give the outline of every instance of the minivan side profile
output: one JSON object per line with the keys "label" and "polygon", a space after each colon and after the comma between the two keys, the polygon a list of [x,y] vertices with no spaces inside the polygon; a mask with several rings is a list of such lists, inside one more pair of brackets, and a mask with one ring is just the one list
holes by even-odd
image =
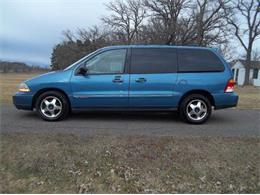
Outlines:
{"label": "minivan side profile", "polygon": [[33,110],[35,109],[41,118],[48,121],[54,121],[64,119],[71,111],[82,110],[114,110],[127,111],[131,110],[146,111],[178,111],[182,119],[189,123],[200,124],[208,120],[212,112],[212,108],[217,109],[227,108],[236,106],[238,101],[238,96],[234,91],[234,82],[232,78],[232,72],[228,64],[218,52],[211,48],[182,46],[141,46],[130,45],[126,46],[113,46],[102,48],[90,54],[71,65],[64,70],[52,72],[35,77],[20,84],[19,90],[13,97],[14,106],[19,109]]}

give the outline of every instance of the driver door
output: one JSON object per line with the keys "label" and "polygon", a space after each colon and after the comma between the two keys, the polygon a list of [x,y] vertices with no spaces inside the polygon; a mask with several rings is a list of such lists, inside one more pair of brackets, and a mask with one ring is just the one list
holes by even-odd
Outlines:
{"label": "driver door", "polygon": [[87,69],[87,75],[81,75],[77,73],[77,69],[71,80],[71,85],[73,93],[73,107],[78,108],[109,108],[124,107],[128,107],[128,98],[129,78],[129,74],[125,74],[125,68],[127,52],[127,49],[114,49],[101,52],[94,56],[81,63],[80,67],[85,66]]}

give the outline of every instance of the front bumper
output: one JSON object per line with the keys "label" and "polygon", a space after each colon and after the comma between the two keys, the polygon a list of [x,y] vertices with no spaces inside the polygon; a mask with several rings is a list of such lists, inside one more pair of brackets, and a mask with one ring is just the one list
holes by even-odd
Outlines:
{"label": "front bumper", "polygon": [[13,95],[13,103],[17,109],[30,110],[34,109],[33,108],[32,104],[33,100],[33,95],[29,93],[17,92],[17,93]]}
{"label": "front bumper", "polygon": [[225,108],[236,107],[238,103],[239,96],[235,93],[224,93],[220,94],[214,94],[213,97],[214,95],[215,105],[215,109],[221,109]]}

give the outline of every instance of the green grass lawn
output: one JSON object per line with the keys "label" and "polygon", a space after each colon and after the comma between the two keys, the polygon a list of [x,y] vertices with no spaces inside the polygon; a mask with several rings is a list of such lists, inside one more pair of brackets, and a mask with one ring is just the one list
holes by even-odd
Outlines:
{"label": "green grass lawn", "polygon": [[260,193],[259,168],[259,139],[253,138],[199,138],[153,137],[135,137],[131,136],[125,137],[100,136],[96,137],[83,137],[72,135],[59,135],[17,134],[2,134],[1,140],[0,193],[146,193],[252,193]]}

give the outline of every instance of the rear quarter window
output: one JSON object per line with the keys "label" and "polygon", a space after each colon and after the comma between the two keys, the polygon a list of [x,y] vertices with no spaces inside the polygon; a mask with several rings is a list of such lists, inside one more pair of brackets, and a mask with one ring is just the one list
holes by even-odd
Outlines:
{"label": "rear quarter window", "polygon": [[199,49],[180,49],[178,50],[179,62],[179,66],[178,71],[181,72],[221,72],[225,70],[224,65],[221,61],[216,55],[216,54],[209,50]]}

